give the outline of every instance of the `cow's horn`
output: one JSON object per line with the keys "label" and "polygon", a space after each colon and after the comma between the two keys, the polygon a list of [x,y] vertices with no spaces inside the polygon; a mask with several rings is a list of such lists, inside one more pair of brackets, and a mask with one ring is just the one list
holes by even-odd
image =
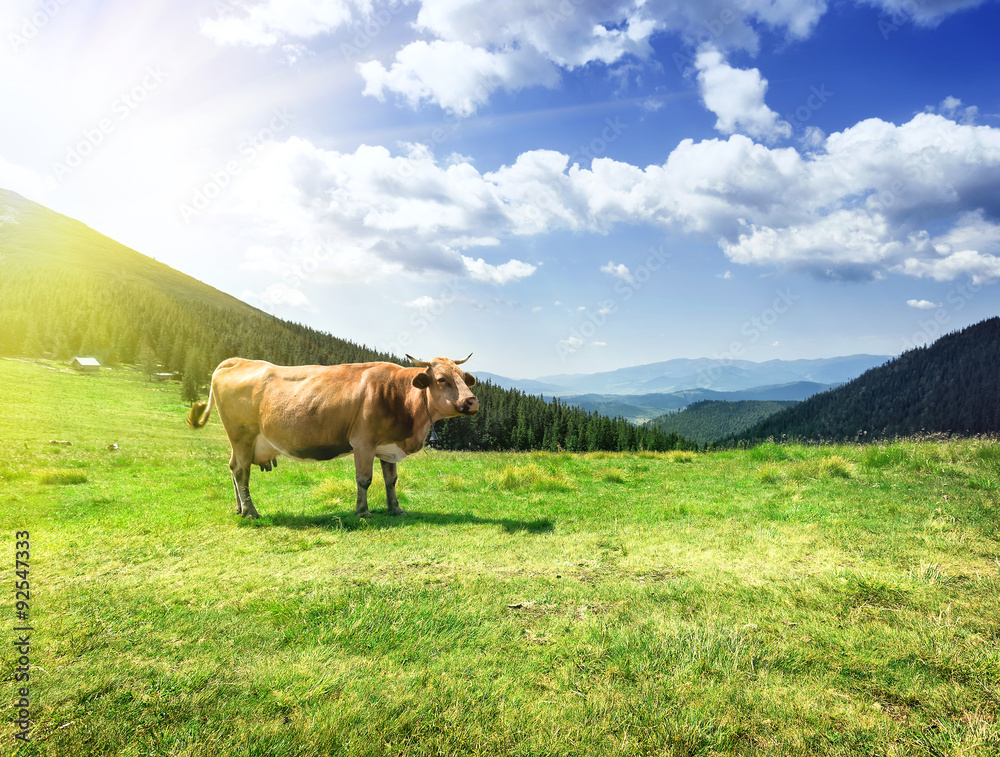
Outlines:
{"label": "cow's horn", "polygon": [[430,367],[431,363],[424,361],[418,360],[414,358],[408,354],[406,354],[407,359],[409,359],[414,366],[419,367]]}
{"label": "cow's horn", "polygon": [[465,359],[461,360],[457,360],[453,361],[456,365],[459,365],[465,363],[471,357],[473,353],[471,353]]}

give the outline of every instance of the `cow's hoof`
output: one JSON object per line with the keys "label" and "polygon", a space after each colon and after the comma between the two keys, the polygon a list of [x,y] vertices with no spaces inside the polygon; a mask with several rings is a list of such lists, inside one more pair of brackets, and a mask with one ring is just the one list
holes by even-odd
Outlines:
{"label": "cow's hoof", "polygon": [[244,518],[255,519],[260,517],[253,505],[246,505],[243,509],[241,514]]}
{"label": "cow's hoof", "polygon": [[396,508],[398,509],[388,511],[391,516],[404,516],[408,513],[406,511],[400,508]]}
{"label": "cow's hoof", "polygon": [[373,517],[370,511],[366,509],[366,510],[359,512],[356,511],[356,516],[362,519],[367,519]]}

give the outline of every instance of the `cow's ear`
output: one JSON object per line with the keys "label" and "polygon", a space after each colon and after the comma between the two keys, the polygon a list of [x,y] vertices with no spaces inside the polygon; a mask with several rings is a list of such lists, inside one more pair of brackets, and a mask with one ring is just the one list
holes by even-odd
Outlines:
{"label": "cow's ear", "polygon": [[463,379],[467,386],[471,387],[475,386],[477,382],[476,377],[469,373],[464,373]]}
{"label": "cow's ear", "polygon": [[419,372],[414,378],[412,383],[416,388],[421,389],[425,389],[430,385],[431,381],[429,376],[424,372]]}

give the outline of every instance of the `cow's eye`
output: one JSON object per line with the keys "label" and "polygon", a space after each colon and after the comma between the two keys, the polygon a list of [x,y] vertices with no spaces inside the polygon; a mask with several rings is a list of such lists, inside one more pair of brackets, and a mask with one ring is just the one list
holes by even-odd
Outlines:
{"label": "cow's eye", "polygon": [[443,386],[447,385],[447,379],[442,377],[437,379],[438,383]]}

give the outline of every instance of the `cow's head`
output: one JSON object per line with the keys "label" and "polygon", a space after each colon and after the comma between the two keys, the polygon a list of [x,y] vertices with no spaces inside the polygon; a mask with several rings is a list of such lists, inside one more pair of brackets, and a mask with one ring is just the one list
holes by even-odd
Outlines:
{"label": "cow's head", "polygon": [[463,371],[458,367],[471,357],[471,353],[466,359],[456,361],[446,358],[438,357],[429,362],[417,360],[407,354],[407,358],[416,366],[424,369],[413,378],[413,385],[420,389],[428,389],[428,408],[430,412],[445,418],[461,415],[471,415],[478,412],[479,402],[469,389],[477,383],[475,377],[471,374]]}

